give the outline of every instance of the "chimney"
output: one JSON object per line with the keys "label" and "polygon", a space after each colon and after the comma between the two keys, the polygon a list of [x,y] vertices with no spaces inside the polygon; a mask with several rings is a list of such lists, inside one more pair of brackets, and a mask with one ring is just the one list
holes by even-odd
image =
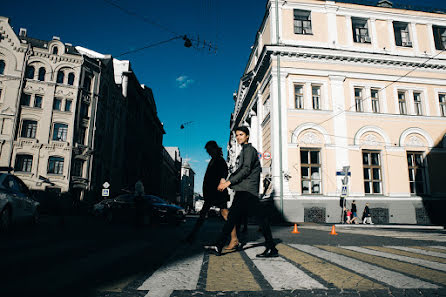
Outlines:
{"label": "chimney", "polygon": [[387,0],[380,0],[379,2],[378,0],[377,6],[380,7],[391,8],[393,7],[393,3],[391,1]]}
{"label": "chimney", "polygon": [[20,28],[19,35],[21,37],[26,37],[27,35],[27,29],[25,28]]}

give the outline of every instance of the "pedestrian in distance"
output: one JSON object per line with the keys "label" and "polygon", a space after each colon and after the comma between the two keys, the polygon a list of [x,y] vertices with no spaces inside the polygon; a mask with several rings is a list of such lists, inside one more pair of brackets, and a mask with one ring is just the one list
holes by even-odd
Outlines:
{"label": "pedestrian in distance", "polygon": [[[206,143],[205,148],[207,152],[211,157],[211,158],[206,171],[203,182],[203,193],[204,203],[199,215],[199,217],[190,233],[185,239],[186,242],[192,243],[195,239],[196,235],[203,224],[206,217],[211,207],[214,206],[220,208],[220,212],[223,218],[227,221],[228,213],[227,203],[229,200],[229,195],[227,190],[222,191],[218,191],[217,188],[221,181],[224,181],[228,174],[228,168],[226,162],[223,158],[222,150],[215,141],[210,140]],[[226,249],[233,250],[239,243],[235,227],[231,232],[231,241]]]}
{"label": "pedestrian in distance", "polygon": [[142,181],[138,180],[135,184],[134,200],[135,208],[135,224],[138,228],[143,226],[144,222],[144,202],[143,198],[144,192],[144,186]]}
{"label": "pedestrian in distance", "polygon": [[347,224],[351,224],[352,220],[351,222],[352,213],[350,209],[346,209],[347,221],[346,220]]}
{"label": "pedestrian in distance", "polygon": [[[264,252],[256,256],[259,257],[278,257],[278,251],[275,247],[268,219],[264,209],[261,205],[259,198],[259,188],[261,168],[257,150],[248,142],[249,138],[249,129],[246,127],[239,127],[235,129],[237,142],[243,147],[238,157],[237,163],[237,169],[229,176],[228,180],[221,182],[218,187],[218,191],[223,191],[229,187],[235,191],[235,195],[229,213],[228,218],[224,225],[221,233],[217,240],[215,245],[204,247],[209,251],[218,256],[221,255],[223,247],[226,242],[229,235],[246,211],[255,214],[262,231],[265,241],[266,248]],[[241,244],[236,249],[242,249]]]}
{"label": "pedestrian in distance", "polygon": [[358,219],[359,221],[359,218],[357,214],[357,209],[356,202],[354,199],[352,202],[351,209],[352,215],[351,219],[351,223],[359,224]]}
{"label": "pedestrian in distance", "polygon": [[363,218],[362,216],[363,222],[363,224],[373,224],[371,217],[370,208],[369,210],[369,205],[370,204],[366,203],[363,213]]}

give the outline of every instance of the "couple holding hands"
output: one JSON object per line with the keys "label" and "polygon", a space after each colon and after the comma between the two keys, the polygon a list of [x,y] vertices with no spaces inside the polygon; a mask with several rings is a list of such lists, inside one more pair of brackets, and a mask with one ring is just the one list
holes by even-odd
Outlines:
{"label": "couple holding hands", "polygon": [[[262,207],[259,198],[259,188],[261,168],[257,150],[248,142],[249,138],[249,129],[246,127],[239,127],[235,129],[237,142],[243,147],[236,161],[236,170],[226,179],[228,173],[228,169],[225,161],[222,155],[222,150],[215,141],[209,141],[205,147],[211,158],[206,171],[203,183],[203,195],[205,201],[199,217],[193,229],[186,239],[191,243],[203,223],[207,213],[212,206],[219,207],[225,222],[223,229],[214,245],[204,247],[217,256],[220,256],[228,238],[231,234],[231,240],[229,244],[225,249],[228,250],[241,249],[242,247],[238,240],[236,226],[246,214],[254,214],[257,218],[259,226],[265,238],[265,242],[266,250],[262,253],[257,255],[257,257],[277,257],[278,253],[273,240],[268,215],[268,211]],[[230,209],[227,208],[227,202],[229,199],[228,186],[236,192]]]}

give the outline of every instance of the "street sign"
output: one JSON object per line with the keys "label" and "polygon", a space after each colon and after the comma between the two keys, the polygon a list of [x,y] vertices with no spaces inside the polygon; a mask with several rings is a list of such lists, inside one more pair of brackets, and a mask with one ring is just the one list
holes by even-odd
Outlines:
{"label": "street sign", "polygon": [[[347,174],[343,171],[337,171],[336,174],[336,176],[344,176]],[[351,176],[351,172],[348,172],[348,176]]]}
{"label": "street sign", "polygon": [[109,189],[102,189],[102,196],[104,197],[108,197],[109,195]]}
{"label": "street sign", "polygon": [[269,152],[264,152],[263,154],[263,158],[266,160],[270,160],[271,158],[271,153]]}
{"label": "street sign", "polygon": [[263,153],[258,153],[258,157],[260,161],[261,160],[263,155],[261,154]]}
{"label": "street sign", "polygon": [[341,196],[345,196],[343,197],[347,196],[347,186],[345,185],[342,186]]}
{"label": "street sign", "polygon": [[107,189],[109,188],[110,184],[107,182],[106,181],[103,185],[104,188]]}

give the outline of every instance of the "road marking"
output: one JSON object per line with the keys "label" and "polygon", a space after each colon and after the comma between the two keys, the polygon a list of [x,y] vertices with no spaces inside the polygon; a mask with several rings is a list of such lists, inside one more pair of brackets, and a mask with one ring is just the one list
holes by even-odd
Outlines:
{"label": "road marking", "polygon": [[351,246],[346,246],[347,249],[364,253],[383,257],[393,259],[423,266],[433,269],[439,270],[442,271],[446,271],[446,265],[443,264],[430,261],[403,256],[398,255],[370,249],[361,247]]}
{"label": "road marking", "polygon": [[343,255],[348,257],[357,259],[362,261],[380,266],[385,268],[412,275],[422,279],[446,285],[446,273],[422,267],[412,264],[402,262],[377,256],[362,253],[346,249],[344,247],[322,246],[316,246],[328,251]]}
{"label": "road marking", "polygon": [[369,248],[377,250],[384,252],[405,256],[413,258],[417,258],[421,259],[438,263],[446,263],[446,259],[444,259],[436,257],[424,255],[419,254],[410,252],[403,251],[396,249],[385,247],[379,247],[373,246],[375,247],[370,247],[366,246],[366,248]]}
{"label": "road marking", "polygon": [[425,288],[437,289],[440,288],[436,285],[403,275],[403,274],[392,271],[373,265],[330,252],[325,251],[316,247],[307,245],[291,244],[289,245],[302,251],[325,259],[338,265],[352,270],[368,277],[397,288]]}
{"label": "road marking", "polygon": [[290,260],[296,263],[306,270],[319,277],[328,283],[331,284],[340,289],[353,289],[361,291],[365,291],[377,289],[385,289],[385,286],[367,279],[357,274],[351,272],[318,258],[280,243],[277,247],[281,255]]}
{"label": "road marking", "polygon": [[440,253],[417,248],[413,247],[394,246],[385,246],[388,247],[401,250],[415,253],[420,254],[437,257],[442,258],[446,258],[446,253]]}
{"label": "road marking", "polygon": [[146,296],[147,297],[169,297],[174,290],[192,290],[196,289],[200,271],[203,260],[203,252],[189,257],[181,259],[180,256],[173,258],[166,266],[162,267],[153,273],[137,290],[150,290]]}
{"label": "road marking", "polygon": [[446,246],[430,246],[430,248],[438,249],[442,250],[446,250]]}
{"label": "road marking", "polygon": [[446,252],[446,250],[445,249],[441,249],[438,247],[421,246],[414,246],[414,248],[420,249],[428,251],[432,251],[434,252],[441,253],[445,254]]}
{"label": "road marking", "polygon": [[256,255],[263,251],[265,247],[256,247],[252,248],[244,249],[245,252],[272,287],[275,290],[311,289],[327,289],[327,288],[284,259],[279,257],[277,258],[269,258],[265,259],[257,258]]}
{"label": "road marking", "polygon": [[231,252],[219,257],[212,255],[209,256],[209,263],[206,282],[206,291],[261,291],[259,284],[255,281],[254,277],[239,253],[237,252]]}

